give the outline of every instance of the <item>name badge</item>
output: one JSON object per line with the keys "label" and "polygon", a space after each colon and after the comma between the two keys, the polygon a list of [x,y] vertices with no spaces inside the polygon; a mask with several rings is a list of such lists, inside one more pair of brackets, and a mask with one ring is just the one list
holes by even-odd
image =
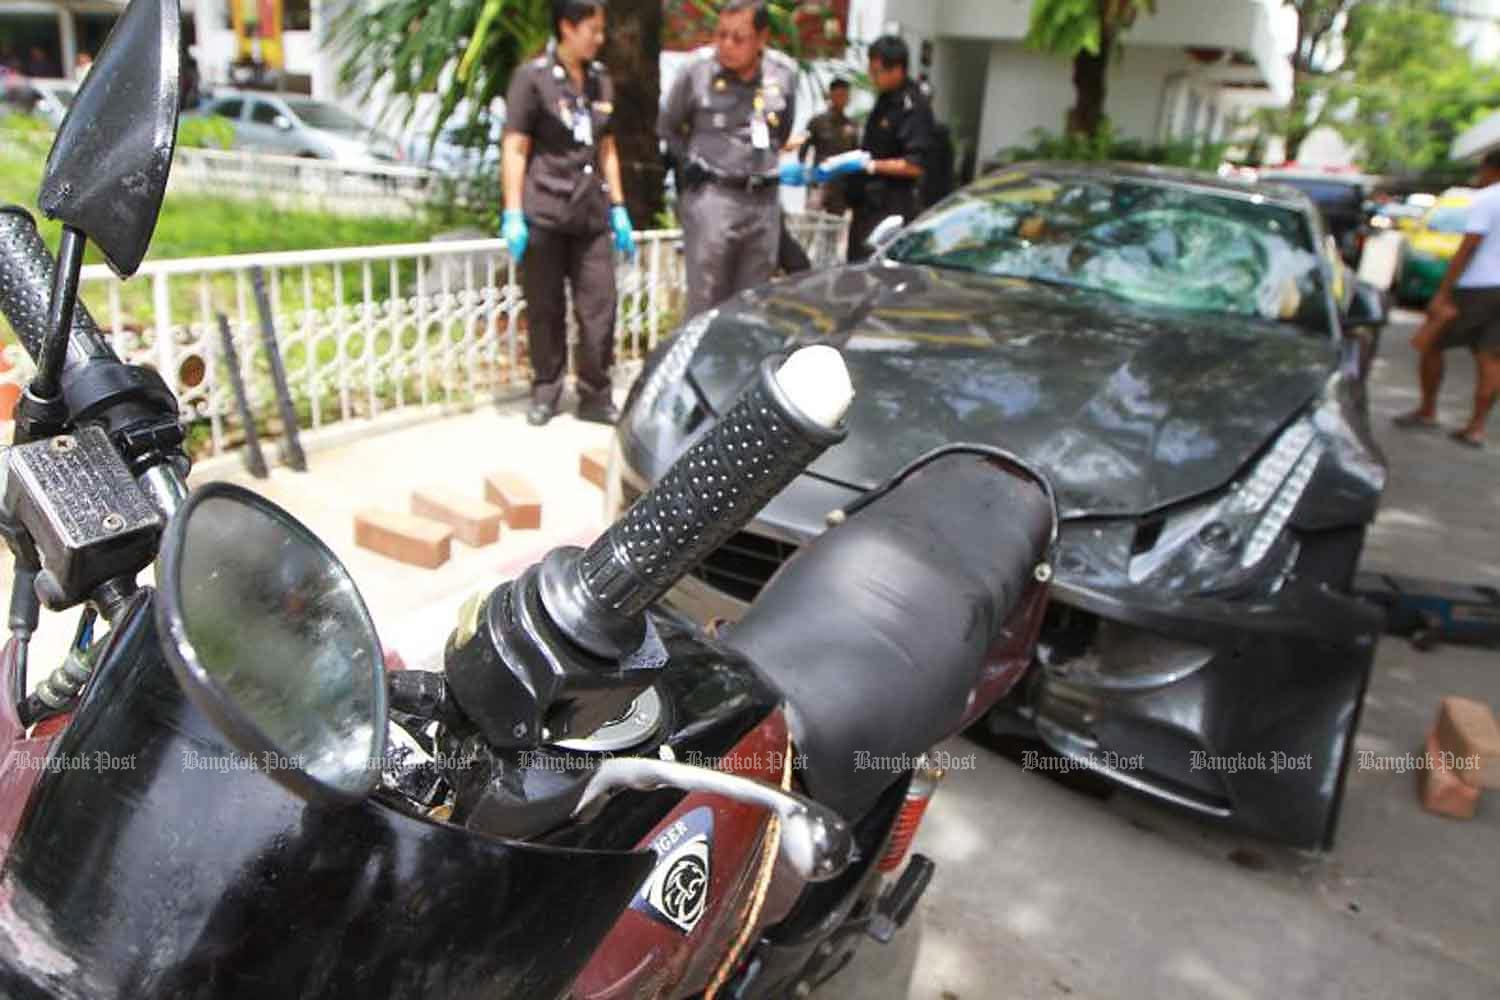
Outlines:
{"label": "name badge", "polygon": [[754,110],[751,120],[751,139],[753,147],[758,150],[768,150],[770,146],[770,133],[765,111],[765,104],[761,97],[757,96],[754,101]]}
{"label": "name badge", "polygon": [[588,146],[593,144],[592,116],[584,110],[574,115],[573,134],[574,140],[583,145]]}
{"label": "name badge", "polygon": [[767,121],[763,116],[757,115],[751,120],[751,141],[754,148],[758,150],[767,150],[771,147],[770,133]]}

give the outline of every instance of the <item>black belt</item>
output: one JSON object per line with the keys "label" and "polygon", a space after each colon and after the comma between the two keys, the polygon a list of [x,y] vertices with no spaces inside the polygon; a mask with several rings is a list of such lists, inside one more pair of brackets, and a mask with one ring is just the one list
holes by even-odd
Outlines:
{"label": "black belt", "polygon": [[754,175],[742,177],[735,177],[714,174],[710,176],[709,181],[717,186],[754,193],[761,191],[779,187],[780,181],[778,175]]}

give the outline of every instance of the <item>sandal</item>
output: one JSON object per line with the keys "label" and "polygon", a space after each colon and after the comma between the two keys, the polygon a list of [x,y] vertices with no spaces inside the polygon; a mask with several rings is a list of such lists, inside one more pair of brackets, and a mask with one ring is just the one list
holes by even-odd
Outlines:
{"label": "sandal", "polygon": [[1399,429],[1408,430],[1437,430],[1440,423],[1434,418],[1430,418],[1423,415],[1418,410],[1393,417],[1392,424]]}
{"label": "sandal", "polygon": [[1452,440],[1468,448],[1476,450],[1485,450],[1485,445],[1483,439],[1476,439],[1469,436],[1464,430],[1452,431],[1448,436]]}

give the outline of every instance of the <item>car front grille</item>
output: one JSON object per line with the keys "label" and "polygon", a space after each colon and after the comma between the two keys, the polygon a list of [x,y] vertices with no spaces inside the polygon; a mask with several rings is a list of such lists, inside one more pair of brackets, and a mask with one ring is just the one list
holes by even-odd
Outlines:
{"label": "car front grille", "polygon": [[747,532],[739,532],[707,557],[691,574],[711,587],[747,603],[753,601],[778,568],[797,551],[799,546]]}

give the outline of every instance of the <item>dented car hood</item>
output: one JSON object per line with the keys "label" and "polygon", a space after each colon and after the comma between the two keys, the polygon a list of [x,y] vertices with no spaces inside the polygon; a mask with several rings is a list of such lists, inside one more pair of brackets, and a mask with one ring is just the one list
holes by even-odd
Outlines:
{"label": "dented car hood", "polygon": [[843,350],[856,390],[847,440],[826,453],[810,470],[815,476],[860,489],[873,487],[931,448],[963,440],[1006,448],[1040,467],[1054,481],[1063,517],[1139,515],[1220,488],[1318,393],[1339,362],[1332,337],[1263,319],[1146,308],[1102,293],[878,261],[872,265],[821,272],[748,292],[723,308],[705,336],[688,371],[713,411],[724,413],[765,354],[811,343],[829,343]]}

